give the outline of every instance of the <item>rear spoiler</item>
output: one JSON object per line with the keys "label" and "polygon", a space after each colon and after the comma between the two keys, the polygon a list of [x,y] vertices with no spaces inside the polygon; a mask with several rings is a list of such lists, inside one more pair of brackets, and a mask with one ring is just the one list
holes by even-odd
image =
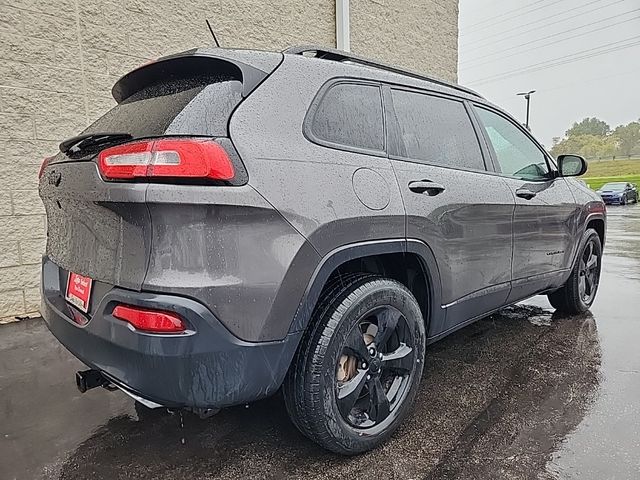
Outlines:
{"label": "rear spoiler", "polygon": [[182,78],[205,73],[214,73],[219,72],[242,81],[243,85],[243,97],[247,96],[271,73],[278,67],[284,58],[281,53],[217,49],[195,49],[158,59],[142,66],[126,74],[117,81],[112,89],[112,95],[116,102],[120,103],[141,89],[156,82],[160,79],[178,80]]}

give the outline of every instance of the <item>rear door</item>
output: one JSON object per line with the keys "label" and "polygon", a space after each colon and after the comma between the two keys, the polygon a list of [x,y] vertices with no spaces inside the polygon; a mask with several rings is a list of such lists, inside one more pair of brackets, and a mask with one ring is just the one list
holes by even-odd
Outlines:
{"label": "rear door", "polygon": [[544,150],[538,146],[525,130],[505,115],[487,107],[476,105],[474,110],[481,124],[496,167],[514,195],[516,204],[514,219],[513,286],[509,301],[515,301],[556,285],[566,270],[570,268],[576,247],[575,242],[578,221],[579,209],[565,179],[556,176],[551,162]]}
{"label": "rear door", "polygon": [[447,310],[446,317],[440,325],[432,325],[429,334],[433,337],[464,322],[501,306],[506,300],[510,289],[511,271],[511,225],[514,206],[513,195],[503,180],[487,171],[482,147],[465,104],[462,100],[438,94],[387,86],[385,91],[390,138],[389,151],[405,205],[407,216],[406,234],[408,238],[421,240],[431,248],[437,261],[442,283],[443,308]]}

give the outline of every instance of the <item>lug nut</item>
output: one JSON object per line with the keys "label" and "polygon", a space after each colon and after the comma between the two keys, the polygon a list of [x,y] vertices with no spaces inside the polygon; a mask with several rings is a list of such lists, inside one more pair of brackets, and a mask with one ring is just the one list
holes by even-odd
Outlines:
{"label": "lug nut", "polygon": [[383,359],[383,355],[381,352],[379,355],[380,360],[381,359]]}
{"label": "lug nut", "polygon": [[367,375],[366,379],[369,380],[371,379],[371,375]]}
{"label": "lug nut", "polygon": [[371,347],[369,350],[369,352],[371,356],[375,356],[376,352],[375,348]]}
{"label": "lug nut", "polygon": [[365,362],[362,363],[362,368],[365,369],[367,368],[367,363]]}

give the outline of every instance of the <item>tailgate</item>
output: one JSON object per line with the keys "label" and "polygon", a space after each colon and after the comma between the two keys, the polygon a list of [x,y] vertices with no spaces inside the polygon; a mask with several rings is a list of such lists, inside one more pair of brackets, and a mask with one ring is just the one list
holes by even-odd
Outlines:
{"label": "tailgate", "polygon": [[81,274],[106,283],[139,290],[143,282],[150,254],[151,223],[149,213],[144,201],[147,186],[143,184],[105,183],[100,177],[96,163],[87,161],[60,163],[49,166],[40,183],[40,194],[47,213],[47,241],[46,252],[50,259],[66,270]]}

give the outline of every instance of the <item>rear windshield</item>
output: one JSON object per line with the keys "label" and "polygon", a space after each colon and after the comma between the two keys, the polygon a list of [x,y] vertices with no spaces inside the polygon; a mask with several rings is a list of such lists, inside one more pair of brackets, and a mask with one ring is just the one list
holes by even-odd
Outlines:
{"label": "rear windshield", "polygon": [[189,135],[226,136],[229,117],[242,98],[242,82],[227,76],[198,75],[190,77],[164,81],[149,85],[138,91],[113,108],[82,133],[115,132],[130,133],[134,138],[149,137],[166,134]]}

